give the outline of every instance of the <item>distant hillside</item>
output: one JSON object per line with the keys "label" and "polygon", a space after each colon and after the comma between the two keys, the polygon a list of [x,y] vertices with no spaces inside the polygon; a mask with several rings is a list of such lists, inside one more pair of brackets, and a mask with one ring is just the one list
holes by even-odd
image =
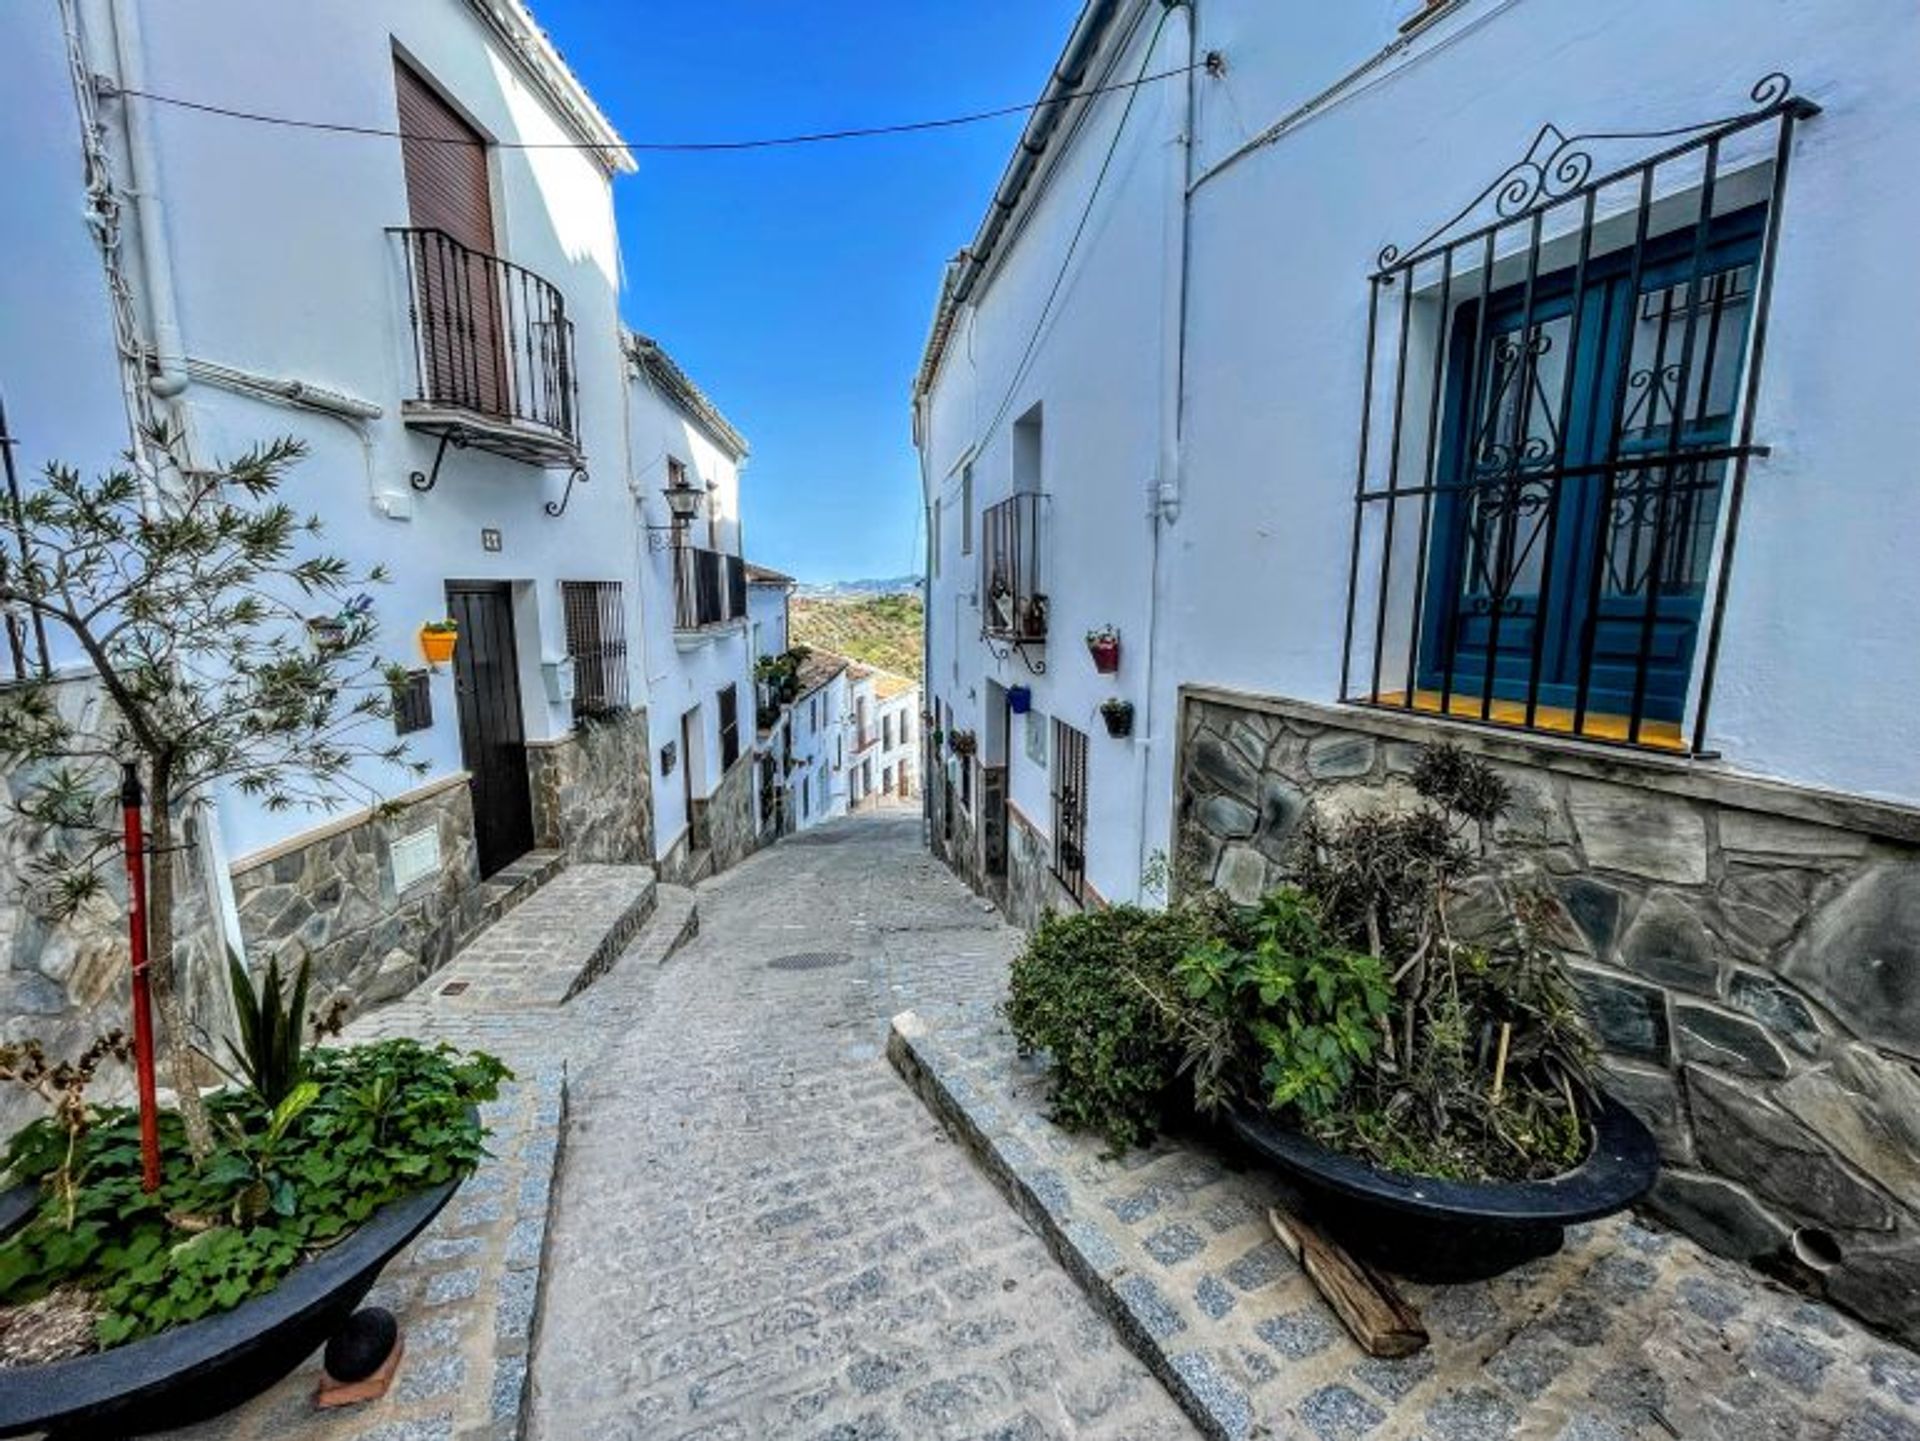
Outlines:
{"label": "distant hillside", "polygon": [[918,593],[919,577],[910,575],[884,579],[864,579],[818,583],[802,583],[797,587],[796,596],[808,598],[821,598],[834,599]]}
{"label": "distant hillside", "polygon": [[797,594],[791,600],[792,640],[797,644],[834,651],[879,668],[919,680],[922,676],[922,599],[917,592],[844,598],[830,598]]}

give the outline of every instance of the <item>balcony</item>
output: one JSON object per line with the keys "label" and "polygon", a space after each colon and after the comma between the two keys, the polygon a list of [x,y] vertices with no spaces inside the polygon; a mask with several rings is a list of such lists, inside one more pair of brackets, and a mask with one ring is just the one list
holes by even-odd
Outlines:
{"label": "balcony", "polygon": [[458,446],[470,446],[538,466],[577,466],[581,462],[577,418],[577,386],[573,328],[559,289],[524,267],[465,246],[438,229],[389,228],[402,260],[415,374],[413,392],[402,407],[405,424]]}
{"label": "balcony", "polygon": [[747,613],[747,587],[744,561],[740,556],[681,544],[673,550],[675,593],[675,630],[684,632],[706,630],[744,619]]}
{"label": "balcony", "polygon": [[1003,642],[1019,650],[1045,643],[1048,625],[1048,601],[1041,572],[1043,495],[1023,492],[988,508],[982,513],[982,538],[981,609],[983,638]]}

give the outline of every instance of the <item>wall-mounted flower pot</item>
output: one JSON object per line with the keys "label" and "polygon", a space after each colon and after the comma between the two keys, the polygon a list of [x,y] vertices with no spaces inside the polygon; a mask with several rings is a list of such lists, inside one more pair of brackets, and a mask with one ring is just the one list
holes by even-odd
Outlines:
{"label": "wall-mounted flower pot", "polygon": [[951,743],[953,752],[959,757],[969,757],[975,754],[977,747],[977,738],[974,732],[965,730],[957,730],[953,732]]}
{"label": "wall-mounted flower pot", "polygon": [[1104,675],[1117,673],[1120,662],[1120,641],[1118,633],[1111,627],[1088,633],[1087,640],[1088,649],[1097,672]]}
{"label": "wall-mounted flower pot", "polygon": [[1016,685],[1009,688],[1007,692],[1008,706],[1014,715],[1025,715],[1030,711],[1032,702],[1031,688],[1023,685]]}
{"label": "wall-mounted flower pot", "polygon": [[1122,700],[1111,700],[1100,706],[1101,714],[1109,735],[1115,738],[1126,738],[1132,734],[1134,715],[1134,707],[1131,702]]}
{"label": "wall-mounted flower pot", "polygon": [[422,652],[430,665],[442,665],[451,661],[455,653],[458,636],[457,629],[448,623],[422,627],[419,636]]}

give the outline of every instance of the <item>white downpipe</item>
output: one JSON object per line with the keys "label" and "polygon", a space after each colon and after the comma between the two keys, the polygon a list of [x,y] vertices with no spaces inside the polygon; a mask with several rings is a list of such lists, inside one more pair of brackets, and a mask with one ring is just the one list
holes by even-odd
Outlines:
{"label": "white downpipe", "polygon": [[125,90],[145,90],[144,53],[137,0],[112,0],[111,10],[123,117],[128,139],[130,178],[137,215],[152,343],[158,373],[148,383],[153,394],[164,400],[176,399],[190,386],[172,281],[173,275],[164,198],[149,111],[149,101],[124,94]]}
{"label": "white downpipe", "polygon": [[[1164,530],[1178,522],[1182,479],[1182,418],[1192,136],[1196,73],[1190,70],[1174,112],[1173,130],[1166,140],[1166,163],[1163,248],[1158,461],[1149,496],[1150,549],[1147,642],[1145,648],[1137,761],[1140,773],[1135,887],[1146,873],[1150,855],[1148,821],[1157,736],[1155,697],[1161,599],[1161,553]],[[1166,22],[1174,52],[1193,64],[1197,41],[1192,0],[1172,0]]]}

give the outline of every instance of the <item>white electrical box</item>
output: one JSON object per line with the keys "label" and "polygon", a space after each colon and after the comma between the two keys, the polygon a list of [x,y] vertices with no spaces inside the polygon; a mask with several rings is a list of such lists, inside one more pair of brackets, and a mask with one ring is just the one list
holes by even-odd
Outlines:
{"label": "white electrical box", "polygon": [[390,863],[395,891],[402,892],[430,877],[437,876],[441,865],[441,854],[437,827],[427,827],[394,841],[390,848]]}
{"label": "white electrical box", "polygon": [[576,695],[576,670],[574,657],[567,657],[543,659],[541,666],[545,691],[548,701],[555,705],[571,705]]}

